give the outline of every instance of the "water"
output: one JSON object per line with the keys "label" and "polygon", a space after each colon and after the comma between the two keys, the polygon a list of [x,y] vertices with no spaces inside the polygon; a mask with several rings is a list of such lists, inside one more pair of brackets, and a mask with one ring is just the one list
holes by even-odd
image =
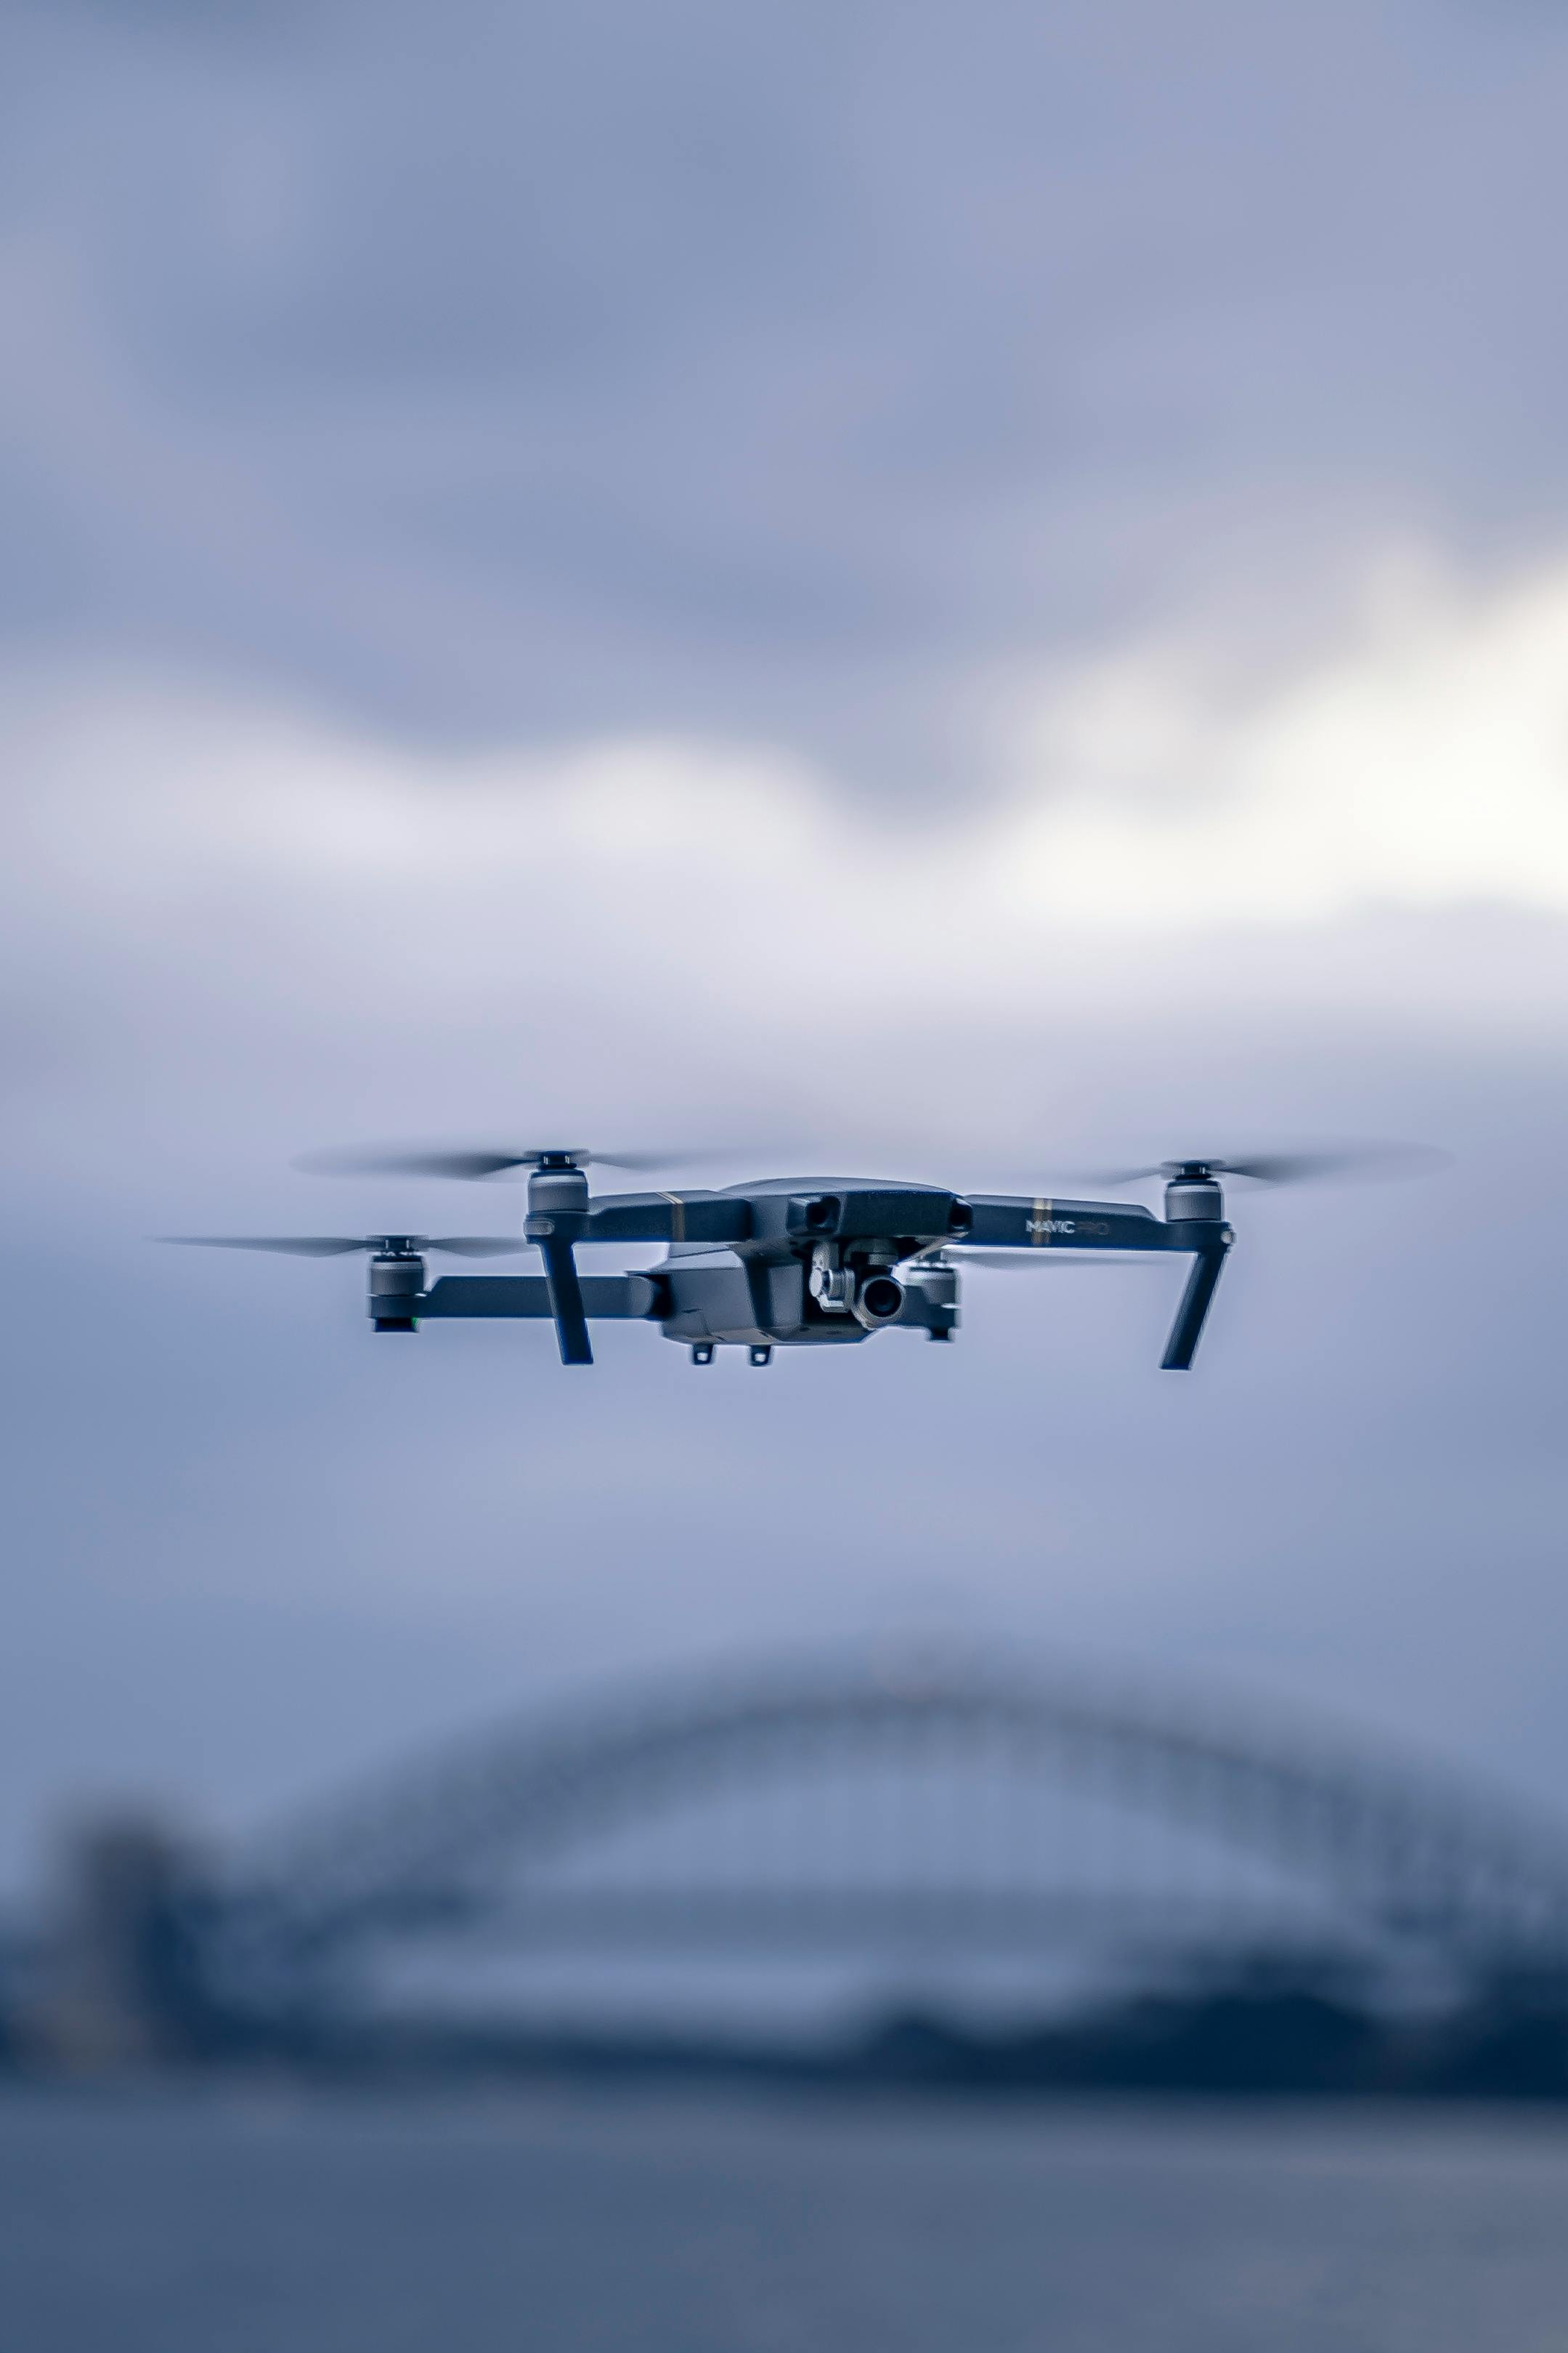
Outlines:
{"label": "water", "polygon": [[1568,2346],[1568,2121],[1417,2112],[1402,2116],[989,2109],[919,2101],[868,2106],[580,2092],[487,2102],[17,2094],[0,2101],[0,2339],[8,2353],[1538,2353]]}

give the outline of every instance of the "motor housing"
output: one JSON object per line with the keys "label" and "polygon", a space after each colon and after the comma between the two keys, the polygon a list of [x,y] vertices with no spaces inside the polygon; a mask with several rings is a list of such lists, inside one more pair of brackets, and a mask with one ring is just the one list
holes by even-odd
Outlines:
{"label": "motor housing", "polygon": [[1165,1218],[1170,1223],[1219,1223],[1225,1219],[1223,1189],[1215,1176],[1206,1169],[1196,1166],[1178,1171],[1166,1185],[1164,1198]]}
{"label": "motor housing", "polygon": [[368,1272],[369,1311],[375,1332],[413,1332],[418,1329],[415,1311],[426,1288],[425,1262],[421,1257],[410,1252],[379,1252],[370,1260]]}

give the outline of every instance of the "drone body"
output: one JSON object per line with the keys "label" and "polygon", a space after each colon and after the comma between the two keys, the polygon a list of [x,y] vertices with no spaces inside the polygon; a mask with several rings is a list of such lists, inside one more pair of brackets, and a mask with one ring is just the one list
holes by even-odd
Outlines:
{"label": "drone body", "polygon": [[[1232,1235],[1215,1163],[1169,1164],[1164,1218],[1127,1203],[952,1192],[912,1183],[823,1178],[772,1179],[723,1190],[592,1196],[582,1150],[506,1155],[397,1155],[396,1160],[326,1165],[481,1177],[528,1166],[528,1206],[521,1240],[389,1235],[360,1238],[211,1238],[236,1246],[321,1254],[369,1250],[369,1313],[377,1333],[414,1333],[425,1321],[481,1317],[552,1321],[564,1365],[592,1363],[588,1324],[596,1318],[648,1322],[707,1365],[719,1346],[745,1347],[753,1365],[768,1364],[775,1346],[843,1345],[898,1327],[947,1342],[959,1323],[959,1274],[966,1255],[988,1264],[1040,1263],[1043,1257],[1180,1254],[1191,1260],[1187,1283],[1163,1358],[1165,1369],[1189,1368]],[[532,1248],[541,1253],[542,1274],[427,1278],[425,1253],[440,1249],[475,1257]],[[585,1244],[664,1245],[666,1257],[647,1271],[583,1273],[575,1254]]]}
{"label": "drone body", "polygon": [[[1142,1208],[1031,1197],[963,1196],[910,1184],[836,1179],[777,1179],[715,1193],[655,1193],[593,1198],[580,1168],[546,1162],[531,1176],[525,1236],[542,1250],[542,1276],[443,1277],[426,1290],[422,1261],[384,1255],[371,1261],[372,1310],[378,1329],[411,1329],[422,1319],[480,1314],[550,1318],[555,1324],[564,1364],[591,1362],[587,1320],[604,1316],[657,1323],[665,1337],[689,1345],[697,1363],[709,1363],[719,1345],[745,1346],[754,1363],[767,1363],[773,1347],[857,1344],[887,1328],[912,1329],[947,1342],[958,1323],[959,1269],[963,1245],[1081,1251],[1184,1251],[1194,1255],[1189,1290],[1164,1361],[1173,1369],[1189,1366],[1230,1236],[1218,1185],[1210,1178],[1177,1187],[1179,1217],[1162,1221]],[[581,1276],[574,1255],[580,1243],[663,1242],[668,1255],[647,1272]]]}
{"label": "drone body", "polygon": [[[564,1365],[591,1364],[591,1320],[649,1322],[706,1365],[720,1346],[746,1347],[752,1364],[767,1365],[775,1348],[855,1344],[888,1328],[923,1331],[931,1340],[949,1341],[959,1321],[959,1278],[964,1262],[1020,1268],[1180,1255],[1190,1261],[1185,1285],[1162,1361],[1164,1370],[1190,1369],[1232,1236],[1220,1180],[1223,1174],[1268,1185],[1363,1174],[1408,1174],[1443,1165],[1447,1155],[1411,1146],[1376,1145],[1232,1159],[1195,1158],[1099,1176],[1111,1185],[1164,1176],[1163,1217],[1130,1204],[1032,1195],[964,1194],[908,1182],[826,1178],[771,1179],[720,1190],[593,1196],[585,1169],[595,1159],[624,1167],[664,1167],[680,1155],[600,1155],[575,1148],[321,1155],[301,1165],[318,1173],[488,1178],[527,1170],[527,1211],[521,1237],[174,1237],[171,1240],[313,1256],[369,1252],[369,1313],[376,1333],[415,1333],[424,1321],[480,1317],[552,1322]],[[542,1274],[426,1279],[426,1254],[510,1255],[532,1248],[543,1261]],[[662,1245],[666,1257],[647,1271],[583,1274],[575,1252],[588,1245]]]}

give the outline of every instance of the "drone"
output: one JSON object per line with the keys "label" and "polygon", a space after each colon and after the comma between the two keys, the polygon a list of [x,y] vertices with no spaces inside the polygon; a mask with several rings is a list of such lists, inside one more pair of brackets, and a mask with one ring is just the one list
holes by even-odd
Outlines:
{"label": "drone", "polygon": [[[1405,1170],[1441,1157],[1409,1147],[1173,1160],[1150,1168],[1096,1173],[1111,1187],[1163,1177],[1163,1216],[1127,1202],[952,1191],[910,1182],[815,1177],[766,1179],[719,1190],[593,1195],[588,1166],[663,1170],[689,1155],[593,1152],[576,1147],[319,1155],[300,1164],[313,1173],[403,1175],[481,1180],[527,1172],[527,1210],[521,1236],[173,1236],[171,1242],[322,1257],[368,1252],[368,1313],[375,1334],[415,1334],[426,1321],[504,1317],[552,1322],[563,1366],[592,1364],[591,1321],[648,1322],[706,1366],[721,1345],[746,1348],[752,1366],[769,1366],[777,1348],[858,1344],[888,1329],[923,1332],[931,1342],[950,1343],[959,1322],[959,1282],[964,1266],[1020,1268],[1179,1256],[1189,1271],[1161,1364],[1168,1371],[1190,1369],[1233,1238],[1221,1178],[1275,1184]],[[427,1255],[512,1256],[537,1250],[542,1273],[427,1277]],[[667,1255],[647,1271],[585,1274],[576,1261],[582,1246],[661,1244]]]}

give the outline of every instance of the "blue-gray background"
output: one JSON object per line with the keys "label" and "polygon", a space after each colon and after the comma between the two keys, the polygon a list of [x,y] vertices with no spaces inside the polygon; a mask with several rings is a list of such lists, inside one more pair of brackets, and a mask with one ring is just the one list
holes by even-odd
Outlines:
{"label": "blue-gray background", "polygon": [[[1567,16],[1555,5],[1373,1],[809,5],[240,5],[8,0],[0,145],[4,1082],[6,1259],[0,1867],[15,1880],[62,1810],[115,1790],[238,1828],[414,1741],[547,1688],[696,1652],[928,1627],[1119,1658],[1342,1711],[1552,1798],[1564,1774],[1563,1046],[1568,992]],[[411,1345],[370,1342],[354,1267],[155,1251],[158,1230],[482,1226],[518,1214],[516,1193],[305,1178],[293,1153],[356,1137],[550,1138],[734,1140],[718,1180],[806,1165],[1058,1191],[1083,1160],[1385,1134],[1450,1145],[1455,1170],[1419,1187],[1236,1198],[1243,1240],[1194,1377],[1155,1372],[1170,1282],[1142,1271],[973,1278],[957,1348],[906,1342],[701,1377],[643,1331],[605,1332],[595,1374],[563,1376],[540,1329],[433,1330]]]}

